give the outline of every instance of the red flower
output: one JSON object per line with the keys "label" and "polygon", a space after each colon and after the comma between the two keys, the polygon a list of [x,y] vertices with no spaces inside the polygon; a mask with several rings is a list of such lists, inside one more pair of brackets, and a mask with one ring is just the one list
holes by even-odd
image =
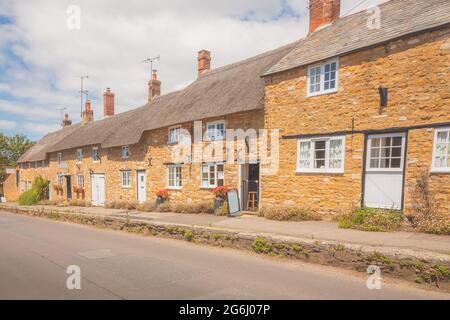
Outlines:
{"label": "red flower", "polygon": [[213,189],[212,192],[218,197],[225,199],[228,192],[229,192],[229,188],[225,186],[221,186]]}
{"label": "red flower", "polygon": [[159,197],[165,200],[167,200],[168,199],[170,195],[168,190],[164,189],[162,190],[161,190],[156,193],[157,197]]}

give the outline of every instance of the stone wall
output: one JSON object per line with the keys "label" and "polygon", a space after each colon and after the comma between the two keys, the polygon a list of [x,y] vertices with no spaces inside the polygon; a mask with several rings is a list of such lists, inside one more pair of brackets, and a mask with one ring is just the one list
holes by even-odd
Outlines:
{"label": "stone wall", "polygon": [[[324,174],[296,174],[297,140],[280,139],[280,170],[278,175],[262,177],[262,205],[288,203],[309,207],[328,213],[336,213],[360,204],[363,168],[364,136],[363,131],[434,124],[450,122],[450,88],[448,83],[450,66],[450,29],[448,28],[393,42],[363,51],[340,57],[339,82],[338,92],[307,98],[307,67],[299,68],[271,76],[266,78],[266,94],[265,127],[271,129],[280,128],[280,136],[315,134],[329,134],[342,131],[350,132],[346,137],[345,173],[340,175]],[[410,130],[408,136],[406,185],[410,185],[417,175],[417,165],[431,167],[433,138],[433,128],[422,130]],[[432,188],[439,189],[439,196],[448,212],[450,200],[450,176],[443,174],[431,174]],[[381,85],[389,89],[389,102],[387,108],[380,108],[380,99],[378,89]],[[405,208],[409,208],[408,188],[405,189]]]}

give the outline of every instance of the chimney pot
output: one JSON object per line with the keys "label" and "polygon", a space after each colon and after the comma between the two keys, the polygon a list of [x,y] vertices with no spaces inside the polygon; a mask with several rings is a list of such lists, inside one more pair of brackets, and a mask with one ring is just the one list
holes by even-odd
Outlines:
{"label": "chimney pot", "polygon": [[205,72],[210,70],[211,68],[211,55],[210,51],[204,50],[202,50],[198,52],[198,77],[200,78],[203,74]]}
{"label": "chimney pot", "polygon": [[111,90],[110,88],[106,88],[106,90],[104,94],[103,93],[104,107],[104,117],[107,117],[114,116],[115,112],[115,95]]}
{"label": "chimney pot", "polygon": [[157,72],[156,70],[152,70],[152,74],[151,79],[148,83],[148,101],[149,103],[156,97],[161,95],[161,82],[157,77]]}
{"label": "chimney pot", "polygon": [[331,23],[340,18],[340,0],[309,0],[310,18],[310,22],[309,33],[312,33],[318,29],[323,26]]}
{"label": "chimney pot", "polygon": [[72,122],[69,118],[69,115],[66,113],[64,117],[63,122],[62,124],[64,128],[67,127],[71,126]]}
{"label": "chimney pot", "polygon": [[85,125],[89,123],[89,124],[94,122],[94,114],[91,108],[91,102],[88,98],[85,103],[85,109],[82,114],[82,125]]}

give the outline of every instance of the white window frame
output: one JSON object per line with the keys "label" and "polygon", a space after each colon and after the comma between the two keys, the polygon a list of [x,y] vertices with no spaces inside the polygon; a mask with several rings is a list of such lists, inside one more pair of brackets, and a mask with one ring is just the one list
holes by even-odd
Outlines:
{"label": "white window frame", "polygon": [[[129,159],[130,155],[130,151],[129,146],[122,146],[121,151],[121,155],[122,159]],[[125,155],[125,151],[126,149],[126,153]]]}
{"label": "white window frame", "polygon": [[[319,173],[342,174],[345,172],[346,143],[346,135],[341,135],[339,136],[330,136],[318,137],[304,138],[298,139],[297,144],[297,156],[296,173]],[[342,143],[342,151],[341,168],[330,168],[329,166],[330,140],[340,140]],[[315,158],[313,144],[317,141],[325,141],[326,144],[325,149],[325,168],[314,168]],[[310,142],[310,168],[300,168],[300,148],[302,142]]]}
{"label": "white window frame", "polygon": [[56,184],[59,186],[63,186],[64,182],[64,175],[62,174],[57,174],[56,180]]}
{"label": "white window frame", "polygon": [[57,161],[59,166],[63,165],[63,156],[62,152],[58,152],[57,155]]}
{"label": "white window frame", "polygon": [[[225,167],[223,163],[204,163],[200,165],[200,184],[201,188],[209,189],[216,188],[218,185],[218,180],[222,180],[223,182],[223,186],[225,186]],[[204,182],[203,176],[204,170],[203,172],[204,167],[207,167],[207,172],[208,176],[207,180],[207,184],[202,183]],[[210,175],[211,171],[210,172],[210,167],[214,167],[214,184],[211,184],[211,179]],[[219,173],[217,167],[220,166],[223,168],[222,173],[220,178]]]}
{"label": "white window frame", "polygon": [[[339,86],[339,68],[340,70],[339,58],[334,58],[329,60],[316,64],[308,66],[307,73],[307,97],[311,97],[338,92]],[[325,65],[331,64],[336,62],[336,80],[335,78],[336,83],[335,88],[326,90],[324,89],[325,81]],[[311,70],[316,68],[321,67],[320,82],[320,90],[316,92],[311,92],[310,87],[311,82],[310,81],[310,76]]]}
{"label": "white window frame", "polygon": [[[168,144],[178,144],[180,141],[181,132],[182,126],[180,125],[175,126],[169,127],[168,132]],[[178,133],[175,140],[170,139],[172,138],[171,132],[174,130],[178,130]]]}
{"label": "white window frame", "polygon": [[[385,134],[370,135],[369,138],[370,138],[367,144],[366,167],[366,172],[402,172],[404,171],[406,147],[406,133],[389,133]],[[400,168],[370,168],[371,152],[371,143],[373,138],[377,139],[378,138],[386,138],[388,137],[393,138],[398,137],[402,137],[401,155],[400,162],[401,160]]]}
{"label": "white window frame", "polygon": [[[132,171],[130,170],[122,170],[120,173],[121,183],[121,187],[124,189],[131,189],[132,181]],[[129,177],[126,177],[127,176]]]}
{"label": "white window frame", "polygon": [[84,188],[85,186],[85,182],[84,175],[80,173],[81,174],[77,174],[77,187],[80,188]]}
{"label": "white window frame", "polygon": [[[167,168],[167,188],[169,189],[178,190],[182,189],[183,185],[183,180],[182,182],[183,175],[182,177],[183,171],[182,165],[168,165]],[[175,170],[174,175],[174,180],[173,178],[174,185],[170,185],[170,172],[171,170]],[[178,186],[176,185],[177,177],[176,179],[177,173],[177,169],[180,169],[180,181],[179,179],[180,185]]]}
{"label": "white window frame", "polygon": [[[436,173],[450,173],[450,157],[449,155],[448,162],[449,162],[447,167],[436,167],[437,147],[438,137],[438,133],[443,132],[448,132],[449,138],[450,136],[450,127],[442,127],[444,128],[439,128],[435,129],[434,140],[433,146],[433,150],[432,155],[433,153],[431,172]],[[448,154],[448,149],[447,152]]]}
{"label": "white window frame", "polygon": [[76,154],[76,162],[78,163],[82,163],[84,158],[83,149],[77,149]]}
{"label": "white window frame", "polygon": [[[100,158],[99,147],[93,147],[91,153],[91,155],[93,163],[97,163],[100,162]],[[95,155],[96,157],[93,156]]]}
{"label": "white window frame", "polygon": [[[219,120],[217,121],[207,122],[206,125],[205,136],[205,140],[208,141],[218,141],[225,140],[226,136],[226,124],[225,120]],[[217,133],[217,126],[220,124],[222,124],[224,129],[223,130],[223,135],[222,137],[214,135],[211,135],[211,131],[209,129],[210,126],[214,126],[215,133]]]}

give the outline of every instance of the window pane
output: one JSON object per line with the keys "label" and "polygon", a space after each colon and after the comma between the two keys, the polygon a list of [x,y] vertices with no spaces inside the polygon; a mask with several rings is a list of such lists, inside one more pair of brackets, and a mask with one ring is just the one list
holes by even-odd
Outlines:
{"label": "window pane", "polygon": [[381,148],[381,157],[390,157],[391,151],[391,149],[389,148]]}
{"label": "window pane", "polygon": [[380,168],[390,168],[390,159],[388,158],[386,159],[381,159],[380,164]]}
{"label": "window pane", "polygon": [[389,137],[385,138],[383,138],[382,141],[382,145],[383,147],[387,146],[391,146],[391,138]]}
{"label": "window pane", "polygon": [[299,157],[299,168],[310,168],[311,166],[311,142],[307,141],[304,141],[300,143]]}
{"label": "window pane", "polygon": [[397,148],[393,148],[392,151],[392,157],[401,157],[401,149],[402,151],[401,147]]}
{"label": "window pane", "polygon": [[315,163],[315,168],[320,169],[324,169],[325,167],[325,160],[316,160]]}
{"label": "window pane", "polygon": [[392,145],[395,146],[402,146],[402,142],[403,138],[401,137],[394,137],[393,140]]}
{"label": "window pane", "polygon": [[370,162],[370,168],[374,168],[373,169],[379,168],[379,159],[371,159]]}
{"label": "window pane", "polygon": [[400,168],[401,166],[401,159],[399,158],[393,158],[391,161],[391,168]]}
{"label": "window pane", "polygon": [[343,150],[342,145],[342,140],[330,140],[329,162],[330,169],[331,168],[337,169],[342,167]]}

